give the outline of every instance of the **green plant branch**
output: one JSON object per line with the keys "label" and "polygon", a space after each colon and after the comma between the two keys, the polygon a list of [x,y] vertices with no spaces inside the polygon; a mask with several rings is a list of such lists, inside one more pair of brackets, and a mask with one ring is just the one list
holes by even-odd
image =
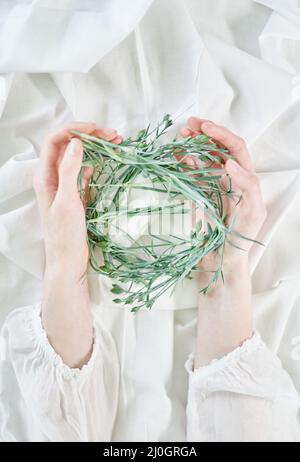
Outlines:
{"label": "green plant branch", "polygon": [[[222,274],[224,248],[232,229],[225,222],[223,201],[225,197],[232,199],[236,196],[231,187],[230,177],[227,190],[221,184],[224,170],[212,168],[212,164],[217,163],[224,164],[226,159],[231,157],[226,149],[221,148],[203,133],[193,138],[175,139],[165,144],[160,144],[160,137],[167,132],[172,123],[170,116],[165,116],[158,126],[150,130],[150,126],[138,132],[136,138],[128,138],[119,145],[76,131],[71,132],[82,139],[84,151],[83,167],[92,166],[94,171],[89,190],[90,199],[86,212],[87,229],[91,266],[95,272],[106,275],[113,280],[112,293],[120,295],[114,302],[131,306],[131,311],[136,312],[143,308],[150,309],[162,294],[169,290],[173,291],[178,284],[186,278],[191,278],[194,272],[212,272],[212,278],[200,291],[205,294]],[[123,245],[114,241],[108,231],[114,226],[113,220],[119,216],[131,217],[185,213],[182,207],[185,200],[192,201],[197,209],[201,209],[207,218],[207,227],[199,219],[189,237],[185,238],[170,235],[166,237],[149,233],[145,242],[135,240],[127,232],[120,230],[130,245]],[[121,206],[124,196],[140,190],[142,198],[146,191],[151,191],[160,195],[160,205],[126,208]],[[199,268],[199,264],[212,252],[219,255],[218,266],[213,270]],[[200,164],[195,170],[184,163],[184,156],[194,157]],[[98,251],[102,253],[104,264],[99,262]],[[143,183],[142,178],[147,179],[147,184]]]}

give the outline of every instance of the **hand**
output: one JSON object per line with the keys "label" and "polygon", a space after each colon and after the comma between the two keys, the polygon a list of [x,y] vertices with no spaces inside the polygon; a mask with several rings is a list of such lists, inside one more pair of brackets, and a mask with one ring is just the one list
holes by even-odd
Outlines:
{"label": "hand", "polygon": [[252,245],[251,241],[240,238],[238,234],[251,239],[255,239],[266,217],[266,208],[262,196],[258,177],[253,166],[251,158],[244,140],[223,127],[217,125],[210,121],[191,117],[188,121],[186,126],[182,128],[180,132],[183,137],[194,137],[202,133],[204,133],[209,136],[221,147],[227,148],[229,152],[237,160],[225,159],[224,167],[217,162],[212,166],[219,169],[224,168],[224,176],[221,181],[224,188],[228,188],[228,180],[225,175],[228,174],[231,179],[232,188],[236,195],[236,200],[225,196],[223,201],[224,207],[227,217],[227,224],[231,224],[235,218],[233,230],[236,234],[229,236],[230,242],[244,250],[241,250],[229,244],[226,245],[225,255],[227,259],[244,258],[248,253]]}
{"label": "hand", "polygon": [[[225,246],[223,270],[225,284],[221,280],[207,292],[207,296],[200,295],[199,300],[195,362],[195,368],[207,365],[210,361],[220,358],[237,347],[253,334],[253,315],[251,295],[251,280],[249,271],[248,254],[253,242],[231,235],[230,241],[245,250],[241,250],[229,244]],[[266,209],[262,197],[258,178],[256,174],[245,142],[228,130],[209,121],[193,117],[188,120],[187,125],[181,129],[181,135],[185,137],[194,136],[204,133],[214,139],[217,145],[227,148],[236,160],[225,160],[223,185],[227,188],[228,182],[225,175],[230,175],[233,190],[243,195],[239,202],[226,197],[224,201],[228,224],[236,217],[234,231],[251,239],[255,239],[266,217]],[[210,255],[200,264],[205,269],[213,269],[215,255]],[[200,273],[201,287],[211,278],[210,273]],[[221,165],[216,161],[215,167],[219,169]],[[191,167],[191,159],[186,160]]]}
{"label": "hand", "polygon": [[[91,353],[93,338],[92,320],[87,280],[83,277],[86,272],[88,261],[88,250],[85,217],[85,205],[82,201],[79,193],[78,176],[82,165],[83,149],[80,140],[70,134],[70,130],[75,130],[94,135],[115,143],[119,143],[123,140],[114,129],[97,129],[95,123],[87,123],[73,122],[47,138],[42,148],[40,158],[40,165],[34,180],[34,184],[40,211],[45,242],[46,262],[42,308],[42,320],[44,328],[53,347],[67,365],[74,367],[81,367],[87,360]],[[82,185],[86,202],[89,184],[93,171],[89,167],[84,169]]]}
{"label": "hand", "polygon": [[[91,134],[119,144],[123,140],[114,129],[96,129],[96,123],[87,123],[73,122],[49,137],[43,145],[40,156],[41,160],[39,169],[34,179],[34,185],[39,205],[43,228],[45,242],[46,260],[46,269],[55,272],[65,271],[66,274],[76,282],[85,274],[88,261],[88,249],[86,235],[85,215],[84,204],[80,198],[78,180],[78,176],[82,165],[83,151],[81,141],[70,134],[70,130],[76,130]],[[81,187],[84,191],[84,197],[87,198],[89,182],[93,172],[91,167],[84,168]]]}

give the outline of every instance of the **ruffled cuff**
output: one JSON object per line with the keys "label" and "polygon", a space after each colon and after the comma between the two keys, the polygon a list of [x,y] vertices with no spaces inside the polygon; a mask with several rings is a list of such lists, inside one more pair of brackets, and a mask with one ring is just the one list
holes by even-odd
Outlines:
{"label": "ruffled cuff", "polygon": [[81,368],[73,368],[65,364],[59,354],[54,349],[51,344],[43,327],[41,317],[41,304],[36,305],[22,310],[22,318],[24,326],[28,333],[31,343],[36,351],[46,359],[49,364],[56,368],[65,379],[75,379],[79,381],[83,381],[93,368],[99,352],[100,334],[94,325],[94,334],[92,354],[88,362]]}
{"label": "ruffled cuff", "polygon": [[256,353],[261,349],[265,348],[265,345],[261,339],[260,335],[256,331],[251,338],[246,340],[242,344],[242,345],[220,359],[215,359],[211,361],[211,363],[206,366],[201,367],[194,371],[194,364],[195,354],[193,353],[190,354],[185,364],[185,368],[187,371],[191,379],[196,383],[203,380],[210,375],[227,367],[230,365],[238,364],[242,357],[244,359],[248,355],[252,355]]}
{"label": "ruffled cuff", "polygon": [[291,379],[287,373],[283,368],[280,360],[265,344],[258,333],[254,333],[253,337],[247,340],[240,346],[227,355],[218,360],[214,360],[207,366],[194,370],[194,354],[190,355],[185,366],[189,374],[189,390],[197,394],[198,399],[203,400],[212,393],[224,391],[263,398],[273,402],[284,399],[290,400],[299,403],[299,396],[295,389]]}
{"label": "ruffled cuff", "polygon": [[[220,391],[226,391],[265,398],[276,401],[280,398],[295,398],[295,394],[291,392],[293,387],[292,386],[286,387],[285,385],[290,382],[290,379],[284,370],[278,357],[270,351],[260,337],[258,333],[254,333],[253,337],[247,340],[240,346],[219,360],[214,360],[207,366],[194,370],[194,354],[190,355],[185,366],[189,376],[189,383],[190,391],[196,391],[199,400],[204,400],[209,394]],[[276,378],[276,386],[273,385]]]}

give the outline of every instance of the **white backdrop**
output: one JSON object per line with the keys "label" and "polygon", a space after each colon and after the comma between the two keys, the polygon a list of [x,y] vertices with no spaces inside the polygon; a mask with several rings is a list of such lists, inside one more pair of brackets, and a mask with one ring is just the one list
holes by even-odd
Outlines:
{"label": "white backdrop", "polygon": [[[260,175],[269,214],[259,239],[266,244],[264,248],[254,247],[251,257],[256,325],[266,343],[278,353],[300,392],[300,362],[293,352],[294,344],[300,336],[300,55],[300,0],[130,0],[34,0],[12,1],[0,0],[0,305],[0,323],[13,307],[39,302],[44,262],[43,244],[37,207],[32,188],[32,178],[38,162],[39,150],[44,134],[68,120],[94,120],[101,125],[114,127],[126,136],[149,122],[155,123],[168,111],[176,120],[175,131],[190,114],[206,117],[229,127],[248,140],[255,165]],[[151,313],[132,314],[111,302],[107,283],[91,276],[95,316],[100,316],[112,333],[117,344],[122,372],[119,408],[114,437],[155,440],[184,440],[187,378],[182,364],[193,347],[197,290],[192,282],[178,288],[175,298],[165,296]],[[143,402],[143,414],[139,413]]]}

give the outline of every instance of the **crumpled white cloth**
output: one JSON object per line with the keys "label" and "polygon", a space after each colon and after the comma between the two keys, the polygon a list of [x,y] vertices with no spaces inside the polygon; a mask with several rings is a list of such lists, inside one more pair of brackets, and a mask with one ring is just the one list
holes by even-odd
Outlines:
{"label": "crumpled white cloth", "polygon": [[[299,218],[300,196],[300,130],[299,27],[300,9],[298,0],[281,1],[277,0],[251,1],[214,0],[213,9],[210,0],[173,0],[133,1],[121,7],[119,1],[66,1],[25,0],[1,2],[0,31],[0,325],[14,308],[39,302],[41,297],[44,257],[43,243],[36,200],[32,188],[32,178],[38,163],[38,153],[45,134],[70,119],[94,120],[103,125],[115,127],[126,136],[151,122],[156,123],[168,111],[175,119],[174,133],[189,115],[196,114],[216,121],[237,132],[248,141],[255,166],[259,173],[268,210],[268,218],[258,238],[266,247],[254,246],[251,255],[254,312],[256,325],[268,347],[277,354],[300,392],[300,357],[298,350],[300,331],[300,261],[298,257],[300,246]],[[109,282],[90,275],[90,282],[96,315],[115,341],[120,364],[120,388],[117,414],[114,425],[114,437],[119,440],[128,439],[134,434],[137,440],[181,440],[185,438],[185,412],[188,386],[184,366],[185,359],[194,348],[197,289],[192,281],[185,282],[172,298],[167,294],[150,313],[134,315],[112,303],[109,291]],[[11,377],[11,401],[14,401],[14,382]]]}
{"label": "crumpled white cloth", "polygon": [[[90,0],[86,1],[70,0],[17,0],[13,2],[5,1],[0,3],[0,15],[2,19],[0,23],[0,42],[7,45],[1,47],[0,72],[52,72],[67,71],[78,72],[87,71],[115,46],[119,43],[128,35],[143,16],[151,4],[153,0],[134,0],[127,4],[122,0]],[[80,40],[73,40],[76,35],[80,35]]]}
{"label": "crumpled white cloth", "polygon": [[[28,441],[51,442],[114,441],[113,427],[118,403],[119,367],[118,358],[113,339],[103,327],[95,323],[95,339],[92,355],[88,363],[81,370],[69,368],[53,350],[42,327],[39,305],[20,308],[13,311],[8,317],[2,329],[1,339],[3,356],[0,371],[0,413],[1,417],[0,440],[7,442]],[[225,357],[197,370],[193,371],[193,354],[185,364],[189,376],[189,393],[186,417],[187,441],[213,442],[231,441],[242,442],[257,441],[261,442],[300,441],[300,397],[293,384],[277,357],[270,352],[258,335],[254,334],[252,338]],[[11,392],[10,380],[14,378],[14,403],[10,401]],[[129,439],[135,442],[135,434],[130,434]],[[144,405],[139,412],[144,413]]]}
{"label": "crumpled white cloth", "polygon": [[193,354],[187,361],[186,368],[190,375],[189,392],[187,411],[187,437],[189,441],[214,442],[296,442],[300,441],[300,397],[294,386],[293,382],[282,366],[280,361],[266,346],[256,332],[251,339],[246,341],[238,348],[219,360],[215,360],[209,365],[193,372]]}
{"label": "crumpled white cloth", "polygon": [[[110,441],[118,400],[118,381],[119,371],[118,358],[114,342],[109,333],[100,326],[95,325],[95,338],[92,355],[88,363],[81,369],[69,368],[56,353],[48,341],[46,334],[42,327],[39,306],[16,309],[10,314],[2,330],[1,343],[2,350],[0,392],[1,428],[0,441],[56,441],[60,442],[73,441]],[[14,400],[11,402],[11,383],[14,384]]]}

